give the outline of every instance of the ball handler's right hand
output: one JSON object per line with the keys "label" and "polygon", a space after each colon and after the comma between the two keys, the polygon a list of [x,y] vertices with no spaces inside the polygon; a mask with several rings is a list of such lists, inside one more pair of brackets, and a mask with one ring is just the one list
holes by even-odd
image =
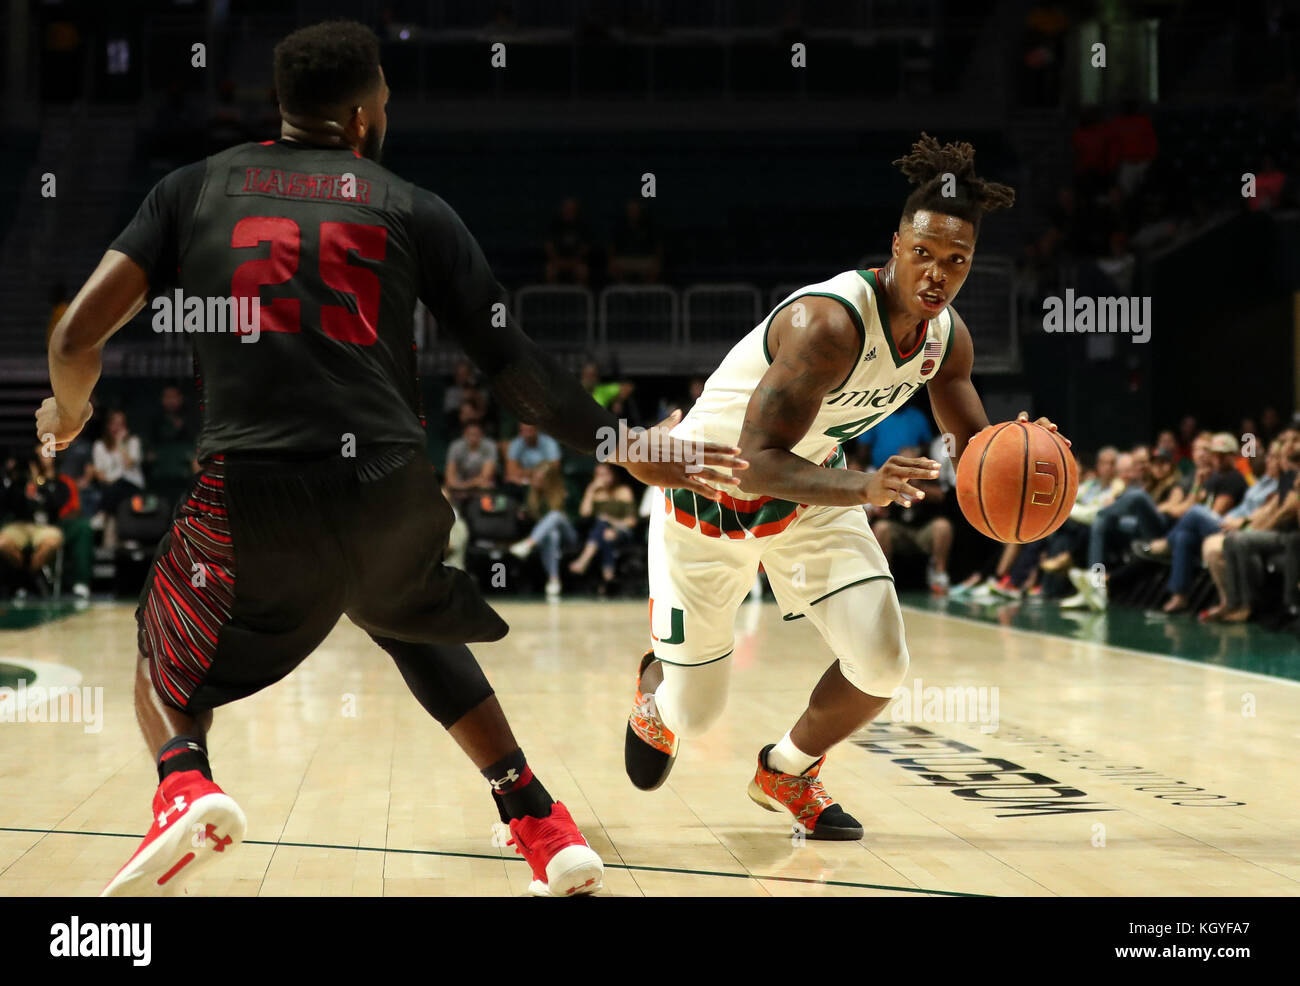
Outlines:
{"label": "ball handler's right hand", "polygon": [[913,458],[893,455],[880,468],[867,476],[864,501],[878,507],[884,507],[896,502],[907,508],[916,500],[925,498],[924,491],[911,485],[910,480],[936,480],[939,474],[940,464],[928,458]]}

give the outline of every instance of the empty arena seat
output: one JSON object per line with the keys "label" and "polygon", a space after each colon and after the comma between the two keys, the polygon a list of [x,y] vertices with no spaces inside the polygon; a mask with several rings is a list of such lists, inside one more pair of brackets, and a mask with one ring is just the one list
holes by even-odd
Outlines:
{"label": "empty arena seat", "polygon": [[1016,332],[1016,297],[1014,264],[1011,260],[1001,257],[982,256],[974,263],[958,297],[957,309],[971,332],[975,355],[975,372],[1016,372],[1020,364]]}
{"label": "empty arena seat", "polygon": [[587,288],[574,285],[533,285],[521,289],[515,294],[514,312],[523,330],[540,345],[587,351],[595,347],[594,326],[595,305],[593,295]]}
{"label": "empty arena seat", "polygon": [[754,284],[702,284],[689,287],[683,292],[683,341],[686,346],[732,345],[754,327],[762,316],[760,294]]}
{"label": "empty arena seat", "polygon": [[599,306],[600,332],[598,342],[601,350],[618,352],[626,357],[631,355],[640,365],[673,365],[679,341],[678,323],[679,303],[677,291],[661,285],[613,285],[601,291]]}

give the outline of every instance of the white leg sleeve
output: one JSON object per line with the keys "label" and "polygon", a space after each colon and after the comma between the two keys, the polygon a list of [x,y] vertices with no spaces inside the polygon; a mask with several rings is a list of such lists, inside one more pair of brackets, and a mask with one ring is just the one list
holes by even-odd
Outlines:
{"label": "white leg sleeve", "polygon": [[824,638],[839,661],[841,670],[846,679],[866,694],[881,697],[890,697],[903,680],[910,662],[901,612],[892,580],[874,579],[844,589],[809,607],[807,614]]}
{"label": "white leg sleeve", "polygon": [[726,703],[731,663],[731,656],[702,665],[684,666],[661,663],[664,677],[654,694],[658,713],[669,730],[681,737],[697,736],[708,730],[721,715]]}

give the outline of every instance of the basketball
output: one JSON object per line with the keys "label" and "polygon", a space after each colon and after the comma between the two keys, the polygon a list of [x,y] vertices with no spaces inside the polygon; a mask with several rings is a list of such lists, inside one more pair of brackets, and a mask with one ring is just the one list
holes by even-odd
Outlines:
{"label": "basketball", "polygon": [[972,438],[958,465],[956,486],[959,504],[968,522],[987,537],[1006,543],[1026,543],[1037,541],[1058,529],[1069,515],[1078,487],[1078,466],[1072,453],[1061,436],[1038,424],[1016,420],[988,426]]}

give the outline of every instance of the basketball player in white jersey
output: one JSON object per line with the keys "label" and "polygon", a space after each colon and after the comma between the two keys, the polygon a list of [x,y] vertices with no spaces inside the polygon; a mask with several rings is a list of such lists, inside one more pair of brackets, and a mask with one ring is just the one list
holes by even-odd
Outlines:
{"label": "basketball player in white jersey", "polygon": [[818,683],[802,716],[778,742],[762,747],[749,794],[764,809],[789,812],[809,839],[861,839],[864,828],[827,794],[818,776],[828,750],[879,714],[910,664],[901,613],[885,557],[870,529],[864,504],[909,506],[924,495],[911,481],[937,478],[940,464],[927,458],[892,457],[872,474],[846,469],[841,445],[871,427],[928,384],[934,417],[958,451],[989,422],[970,378],[973,356],[970,332],[951,304],[968,275],[982,214],[1013,204],[1014,190],[976,177],[970,143],[941,145],[924,133],[908,155],[895,163],[917,188],[906,200],[888,264],[877,270],[846,272],[793,293],[734,347],[707,382],[703,394],[672,435],[737,445],[750,468],[738,475],[741,484],[714,502],[688,490],[662,489],[652,514],[649,547],[651,650],[642,659],[625,745],[625,768],[636,787],[652,791],[666,780],[683,737],[698,736],[718,720],[725,703],[731,662],[734,617],[762,564],[787,620],[806,616],[837,657]]}

